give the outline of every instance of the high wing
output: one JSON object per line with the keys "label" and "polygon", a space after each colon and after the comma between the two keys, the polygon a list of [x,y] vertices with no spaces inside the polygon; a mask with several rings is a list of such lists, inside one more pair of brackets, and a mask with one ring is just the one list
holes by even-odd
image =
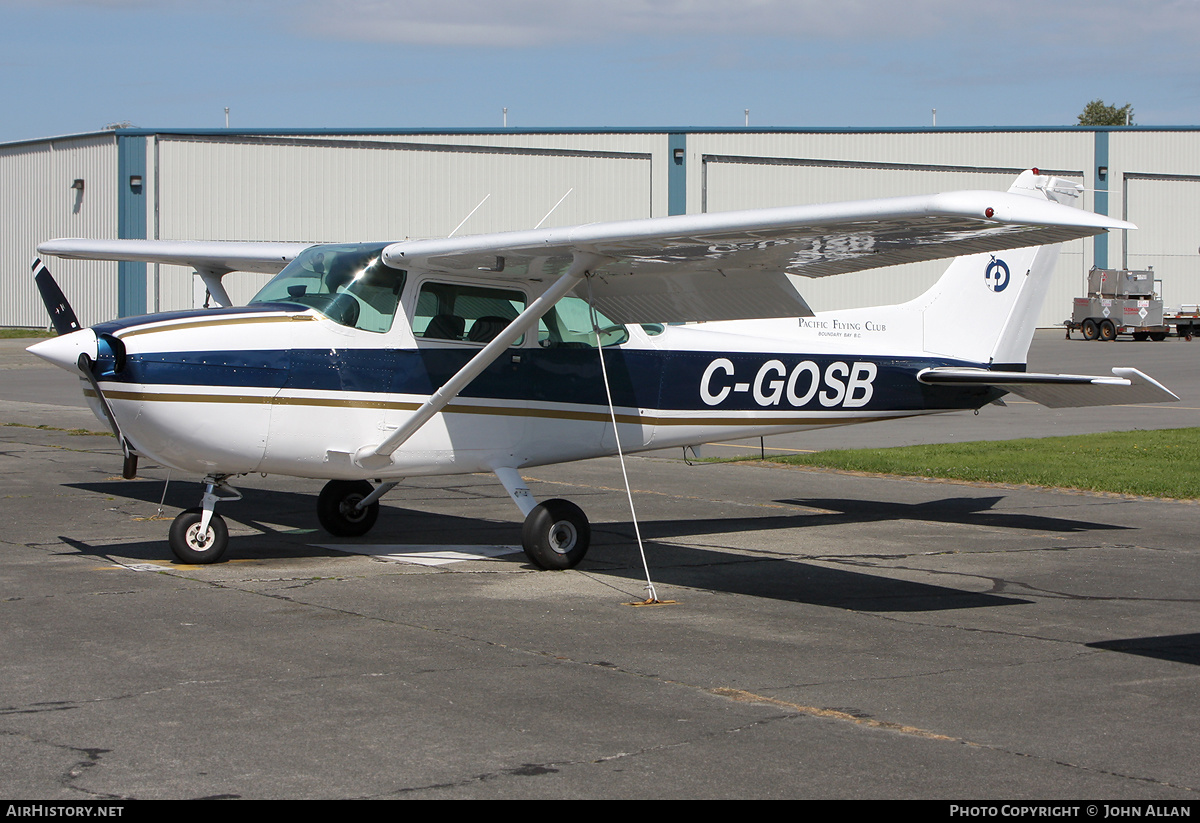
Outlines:
{"label": "high wing", "polygon": [[[588,279],[574,287],[614,322],[661,322],[811,316],[812,312],[787,275],[819,277],[919,261],[1067,241],[1115,229],[1134,229],[1133,224],[1033,197],[990,191],[964,191],[922,196],[588,224],[580,226],[393,243],[384,250],[384,261],[393,267],[529,281],[551,281],[563,275],[582,254],[596,261]],[[277,272],[310,244],[204,241],[58,239],[39,244],[38,252],[65,258],[153,262],[192,266],[221,304],[229,303],[219,279],[230,271]]]}
{"label": "high wing", "polygon": [[149,240],[145,239],[85,239],[72,238],[47,241],[37,247],[40,253],[70,259],[146,262],[189,266],[199,274],[209,292],[221,306],[230,306],[232,302],[221,281],[223,276],[236,271],[277,273],[311,244],[254,242]]}
{"label": "high wing", "polygon": [[51,240],[41,243],[37,248],[40,253],[71,259],[147,262],[190,266],[198,271],[206,271],[221,275],[236,271],[276,273],[301,252],[312,244],[298,243],[148,240],[140,239],[88,239],[71,238]]}
{"label": "high wing", "polygon": [[384,249],[383,260],[393,267],[526,280],[551,280],[566,272],[577,254],[599,257],[589,279],[574,289],[615,322],[659,322],[811,316],[812,312],[786,275],[820,277],[917,261],[1068,241],[1114,229],[1137,228],[1130,223],[1024,195],[984,191],[966,191],[924,196],[636,220],[549,229],[395,243]]}

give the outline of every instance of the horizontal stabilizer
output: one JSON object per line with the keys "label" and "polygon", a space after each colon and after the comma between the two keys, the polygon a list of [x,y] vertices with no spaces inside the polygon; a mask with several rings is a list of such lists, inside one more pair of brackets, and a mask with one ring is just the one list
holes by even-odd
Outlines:
{"label": "horizontal stabilizer", "polygon": [[965,368],[939,367],[921,370],[917,376],[919,381],[928,385],[963,385],[994,386],[1051,408],[1068,408],[1094,406],[1139,404],[1178,401],[1179,397],[1156,381],[1138,370],[1131,368],[1113,368],[1114,377],[999,371]]}

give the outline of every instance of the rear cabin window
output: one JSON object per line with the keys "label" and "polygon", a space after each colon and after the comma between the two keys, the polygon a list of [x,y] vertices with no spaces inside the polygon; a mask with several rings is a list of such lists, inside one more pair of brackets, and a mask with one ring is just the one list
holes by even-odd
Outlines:
{"label": "rear cabin window", "polygon": [[[597,336],[594,330],[591,310],[587,302],[581,298],[568,296],[561,299],[539,322],[538,343],[542,348],[596,348]],[[614,323],[598,311],[595,312],[595,324],[599,329],[600,346],[606,347],[623,344],[630,338],[625,326]]]}
{"label": "rear cabin window", "polygon": [[[519,291],[469,285],[428,282],[420,287],[413,324],[413,332],[416,337],[428,340],[441,340],[472,343],[486,345],[510,324],[526,307],[526,296]],[[523,342],[524,336],[510,345],[517,346]]]}

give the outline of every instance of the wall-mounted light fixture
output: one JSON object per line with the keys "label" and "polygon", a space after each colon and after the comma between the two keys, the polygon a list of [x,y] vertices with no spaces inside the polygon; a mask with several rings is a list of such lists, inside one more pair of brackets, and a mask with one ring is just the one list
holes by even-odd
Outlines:
{"label": "wall-mounted light fixture", "polygon": [[675,148],[673,154],[675,163],[681,165],[683,164],[685,155],[685,150],[682,148]]}
{"label": "wall-mounted light fixture", "polygon": [[143,184],[143,176],[135,174],[134,175],[130,175],[129,180],[130,187],[135,191],[140,190]]}
{"label": "wall-mounted light fixture", "polygon": [[76,190],[81,193],[83,192],[85,185],[85,181],[82,179],[74,179],[74,180],[70,187],[71,189]]}
{"label": "wall-mounted light fixture", "polygon": [[1099,179],[1104,180],[1107,178],[1108,170],[1108,166],[1099,166],[1098,169],[1098,175]]}

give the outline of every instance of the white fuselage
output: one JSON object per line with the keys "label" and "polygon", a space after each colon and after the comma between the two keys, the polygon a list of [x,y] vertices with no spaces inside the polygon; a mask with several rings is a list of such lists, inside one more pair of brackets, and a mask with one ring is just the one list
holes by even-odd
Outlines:
{"label": "white fuselage", "polygon": [[[472,343],[416,339],[401,314],[385,335],[342,326],[311,310],[245,307],[237,309],[140,318],[96,326],[97,332],[119,338],[128,358],[122,373],[102,372],[97,378],[123,432],[138,452],[166,465],[189,472],[226,475],[255,472],[342,479],[452,474],[564,462],[615,453],[616,447],[597,348],[546,349],[531,335],[498,359],[459,396],[396,451],[389,466],[368,472],[351,461],[356,450],[385,438],[480,347]],[[666,327],[655,335],[631,325],[627,342],[603,349],[622,449],[629,452],[977,407],[997,396],[980,390],[940,390],[918,385],[914,374],[922,367],[957,362],[920,353],[920,315],[901,306],[827,313],[802,319],[739,321]]]}

